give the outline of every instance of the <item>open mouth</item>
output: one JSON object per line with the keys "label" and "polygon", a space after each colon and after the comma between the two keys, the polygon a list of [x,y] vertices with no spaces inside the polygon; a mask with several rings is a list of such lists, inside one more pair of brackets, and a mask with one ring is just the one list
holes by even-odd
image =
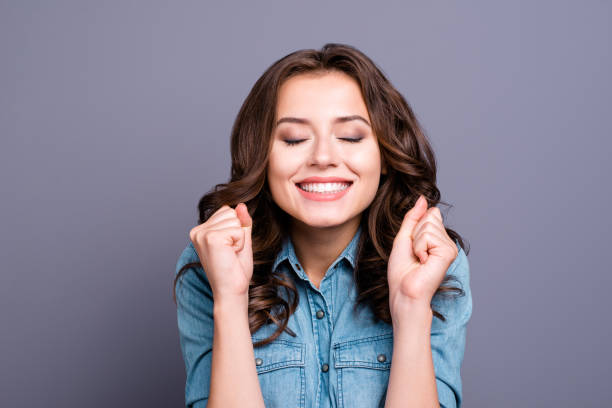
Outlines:
{"label": "open mouth", "polygon": [[327,183],[296,183],[297,186],[302,190],[309,193],[322,194],[335,194],[341,192],[345,190],[351,186],[352,182],[329,182]]}

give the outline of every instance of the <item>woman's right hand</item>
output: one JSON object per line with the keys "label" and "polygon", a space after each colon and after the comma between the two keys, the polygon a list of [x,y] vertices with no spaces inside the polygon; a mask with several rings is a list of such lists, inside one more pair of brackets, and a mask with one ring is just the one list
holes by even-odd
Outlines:
{"label": "woman's right hand", "polygon": [[253,271],[253,260],[251,238],[252,220],[244,203],[239,203],[234,210],[226,204],[219,209],[205,222],[191,229],[189,234],[212,289],[214,299],[230,297],[248,297],[248,290]]}

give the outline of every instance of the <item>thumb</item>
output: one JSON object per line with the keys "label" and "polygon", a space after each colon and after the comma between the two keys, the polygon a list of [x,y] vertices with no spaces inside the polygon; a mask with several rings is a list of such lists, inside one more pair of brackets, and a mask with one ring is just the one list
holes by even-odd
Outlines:
{"label": "thumb", "polygon": [[412,233],[416,225],[427,210],[427,201],[423,195],[421,194],[415,203],[415,204],[405,215],[399,230],[396,238],[400,237],[399,241],[403,241],[402,246],[406,245],[405,248],[412,248]]}
{"label": "thumb", "polygon": [[252,223],[252,219],[249,214],[247,206],[243,203],[239,203],[235,209],[238,217],[241,223],[242,228],[245,230],[244,240],[244,244],[247,248],[251,249],[251,239]]}
{"label": "thumb", "polygon": [[249,214],[247,206],[243,203],[239,203],[236,208],[237,215],[239,219],[241,222],[241,226],[251,228],[252,226],[252,219]]}

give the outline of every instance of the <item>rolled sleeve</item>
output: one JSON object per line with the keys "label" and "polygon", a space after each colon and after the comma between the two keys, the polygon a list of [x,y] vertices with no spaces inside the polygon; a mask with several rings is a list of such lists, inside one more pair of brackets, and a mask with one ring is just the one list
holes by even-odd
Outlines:
{"label": "rolled sleeve", "polygon": [[[202,267],[192,267],[187,269],[179,279],[176,286],[177,312],[177,319],[181,351],[186,368],[185,407],[201,408],[206,407],[209,395],[213,337],[213,298],[211,288]],[[183,251],[176,265],[175,277],[185,264],[195,262],[200,262],[194,247],[190,243]]]}
{"label": "rolled sleeve", "polygon": [[460,408],[463,400],[462,389],[462,383],[460,371],[464,356],[467,325],[472,313],[472,297],[470,287],[470,276],[468,259],[463,249],[458,244],[459,252],[456,258],[447,270],[447,275],[454,275],[457,281],[448,282],[453,286],[462,288],[465,294],[459,297],[452,298],[436,295],[432,301],[432,307],[446,317],[446,322],[434,317],[432,322],[431,337],[431,344],[439,403],[442,408]]}

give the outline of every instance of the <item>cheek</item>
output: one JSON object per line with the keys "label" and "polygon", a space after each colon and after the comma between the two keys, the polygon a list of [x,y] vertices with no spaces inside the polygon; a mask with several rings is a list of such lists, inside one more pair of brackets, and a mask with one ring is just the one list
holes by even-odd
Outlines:
{"label": "cheek", "polygon": [[373,148],[366,151],[356,152],[351,155],[351,167],[359,174],[362,179],[378,179],[381,171],[381,162],[379,150]]}
{"label": "cheek", "polygon": [[278,193],[282,191],[282,189],[287,188],[287,184],[289,183],[291,175],[291,165],[290,161],[282,159],[282,155],[271,154],[268,166],[267,174],[268,182],[272,194]]}

